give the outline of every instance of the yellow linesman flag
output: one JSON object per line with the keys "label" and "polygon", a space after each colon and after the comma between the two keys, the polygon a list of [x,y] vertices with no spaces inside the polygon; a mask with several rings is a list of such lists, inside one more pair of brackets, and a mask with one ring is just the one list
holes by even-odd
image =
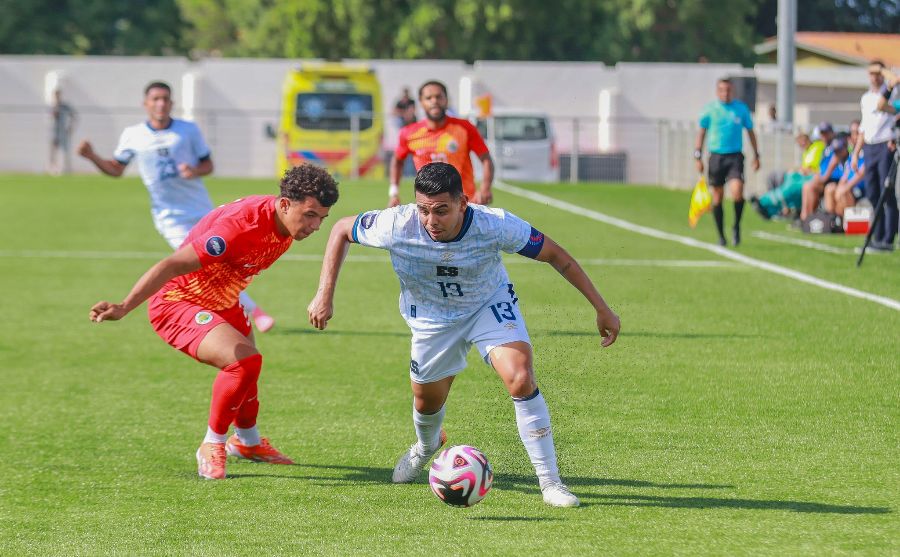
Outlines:
{"label": "yellow linesman flag", "polygon": [[694,228],[702,215],[710,210],[711,206],[711,196],[707,187],[705,178],[701,175],[698,180],[692,192],[688,217],[690,226]]}

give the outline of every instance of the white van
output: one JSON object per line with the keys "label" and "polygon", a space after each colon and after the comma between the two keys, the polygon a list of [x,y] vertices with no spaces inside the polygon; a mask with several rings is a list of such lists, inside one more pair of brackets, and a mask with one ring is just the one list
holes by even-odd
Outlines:
{"label": "white van", "polygon": [[492,117],[475,119],[478,129],[490,148],[495,165],[495,174],[498,179],[516,180],[530,182],[558,182],[560,175],[559,161],[549,117],[545,113],[527,110],[499,108],[494,110]]}

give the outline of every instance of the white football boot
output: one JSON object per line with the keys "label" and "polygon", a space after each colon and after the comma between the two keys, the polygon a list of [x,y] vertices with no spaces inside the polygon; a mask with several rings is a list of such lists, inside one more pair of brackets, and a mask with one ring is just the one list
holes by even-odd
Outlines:
{"label": "white football boot", "polygon": [[446,442],[447,437],[443,428],[440,433],[440,444],[434,451],[428,452],[424,449],[419,441],[413,444],[399,459],[393,471],[392,478],[393,483],[410,483],[416,480],[422,470],[426,467],[430,460],[440,449]]}
{"label": "white football boot", "polygon": [[557,507],[578,507],[580,503],[579,499],[560,481],[547,481],[542,483],[541,489],[543,496],[543,500],[546,504]]}

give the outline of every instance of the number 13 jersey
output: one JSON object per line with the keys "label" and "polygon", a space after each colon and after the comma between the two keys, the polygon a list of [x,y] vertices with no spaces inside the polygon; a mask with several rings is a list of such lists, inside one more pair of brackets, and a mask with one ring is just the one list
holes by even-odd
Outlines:
{"label": "number 13 jersey", "polygon": [[434,241],[419,220],[415,203],[383,210],[364,212],[357,217],[352,230],[353,241],[362,245],[388,250],[401,286],[400,311],[411,328],[418,330],[438,330],[450,327],[473,314],[488,302],[498,289],[510,283],[500,252],[517,253],[534,257],[531,247],[543,245],[543,237],[527,222],[504,210],[471,204],[466,209],[461,230],[454,240],[443,242]]}

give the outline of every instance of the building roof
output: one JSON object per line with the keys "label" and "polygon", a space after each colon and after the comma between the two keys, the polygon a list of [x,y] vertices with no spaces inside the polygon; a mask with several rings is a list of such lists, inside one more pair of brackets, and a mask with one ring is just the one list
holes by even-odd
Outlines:
{"label": "building roof", "polygon": [[[795,36],[795,44],[797,49],[802,49],[846,63],[857,65],[866,65],[871,59],[881,59],[888,67],[900,67],[900,34],[839,33],[835,32],[798,32]],[[768,54],[777,51],[777,37],[771,37],[754,47],[754,51],[758,54]]]}

